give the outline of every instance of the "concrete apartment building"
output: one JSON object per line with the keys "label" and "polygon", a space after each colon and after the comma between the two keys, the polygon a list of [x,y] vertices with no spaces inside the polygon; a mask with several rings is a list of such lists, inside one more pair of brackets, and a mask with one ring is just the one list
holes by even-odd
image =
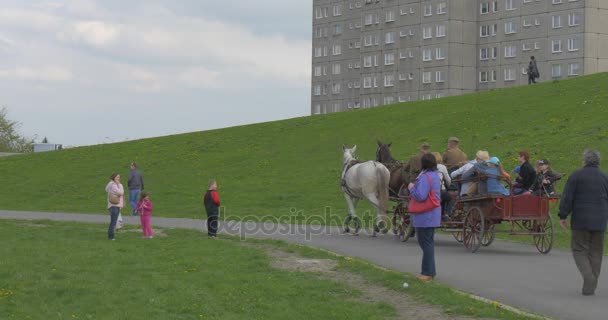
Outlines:
{"label": "concrete apartment building", "polygon": [[566,78],[608,70],[608,0],[337,0],[313,0],[313,41],[311,114],[329,113],[396,103],[437,98],[486,90],[528,84],[527,67],[531,56],[535,57],[540,73],[540,82]]}

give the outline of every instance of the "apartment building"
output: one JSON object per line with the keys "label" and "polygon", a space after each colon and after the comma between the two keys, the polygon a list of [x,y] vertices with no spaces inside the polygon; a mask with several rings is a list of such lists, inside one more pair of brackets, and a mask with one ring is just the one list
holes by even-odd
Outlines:
{"label": "apartment building", "polygon": [[373,107],[400,102],[431,99],[492,89],[527,84],[527,66],[531,56],[535,57],[541,75],[540,81],[566,78],[608,70],[608,0],[359,0],[313,0],[313,41],[311,114],[318,114]]}

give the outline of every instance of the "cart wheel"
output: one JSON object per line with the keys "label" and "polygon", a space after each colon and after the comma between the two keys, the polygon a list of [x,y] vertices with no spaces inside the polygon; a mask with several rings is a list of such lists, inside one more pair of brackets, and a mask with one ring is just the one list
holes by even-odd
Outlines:
{"label": "cart wheel", "polygon": [[463,232],[461,231],[455,231],[457,232],[452,232],[452,235],[457,242],[462,243],[463,241]]}
{"label": "cart wheel", "polygon": [[413,226],[411,225],[411,221],[409,213],[408,214],[406,210],[403,203],[400,203],[396,208],[394,212],[393,219],[393,228],[395,229],[395,233],[398,239],[402,242],[406,242],[413,234]]}
{"label": "cart wheel", "polygon": [[495,224],[488,222],[482,238],[482,243],[481,241],[482,246],[487,246],[491,245],[495,238],[496,234]]}
{"label": "cart wheel", "polygon": [[483,213],[479,207],[472,207],[468,212],[466,216],[464,221],[463,232],[463,242],[465,247],[472,253],[476,252],[479,248],[482,242],[482,237],[485,231],[485,219]]}
{"label": "cart wheel", "polygon": [[536,247],[540,253],[545,254],[549,253],[552,248],[554,240],[553,219],[550,214],[544,221],[534,221],[534,232],[544,233],[541,235],[534,235],[533,237]]}

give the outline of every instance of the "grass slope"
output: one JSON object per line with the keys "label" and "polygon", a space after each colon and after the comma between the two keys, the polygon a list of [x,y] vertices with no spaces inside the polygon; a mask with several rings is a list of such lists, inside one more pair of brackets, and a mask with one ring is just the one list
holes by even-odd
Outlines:
{"label": "grass slope", "polygon": [[[326,115],[301,118],[113,144],[82,147],[57,152],[0,158],[0,209],[106,213],[104,187],[111,172],[118,171],[123,175],[125,185],[129,162],[136,161],[140,164],[155,206],[155,215],[177,217],[196,217],[202,215],[201,198],[209,178],[217,178],[226,215],[233,218],[254,217],[269,220],[299,211],[306,217],[322,214],[327,206],[338,216],[345,217],[346,207],[339,185],[341,166],[341,144],[357,145],[361,159],[374,159],[377,139],[393,142],[393,155],[399,159],[409,158],[423,141],[431,142],[434,149],[443,153],[448,136],[460,136],[464,151],[471,155],[478,149],[488,149],[492,155],[500,157],[508,169],[516,167],[516,152],[521,149],[530,149],[533,159],[548,158],[557,171],[568,173],[580,166],[582,149],[591,148],[608,151],[608,129],[606,125],[608,100],[608,74],[604,73],[568,80],[462,96]],[[363,205],[362,210],[371,207]]]}
{"label": "grass slope", "polygon": [[[162,230],[166,236],[143,240],[139,232],[119,231],[116,241],[107,241],[104,226],[61,222],[0,220],[0,289],[0,319],[278,319],[388,319],[397,315],[391,304],[360,301],[364,294],[357,289],[339,281],[329,281],[309,272],[290,272],[272,268],[266,253],[251,246],[242,246],[237,239],[210,240],[199,232],[169,229]],[[447,314],[510,320],[529,318],[470,298],[438,283],[420,283],[407,274],[380,270],[356,259],[334,256],[318,250],[276,242],[257,241],[287,252],[296,252],[305,257],[339,260],[335,271],[361,275],[365,280],[408,295],[427,304],[436,305]],[[406,291],[401,288],[404,278],[412,286]]]}

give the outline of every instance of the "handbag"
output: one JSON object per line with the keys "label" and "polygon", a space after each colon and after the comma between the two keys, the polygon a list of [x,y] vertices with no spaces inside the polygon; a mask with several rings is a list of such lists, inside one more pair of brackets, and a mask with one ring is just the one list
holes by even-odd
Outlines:
{"label": "handbag", "polygon": [[[408,205],[408,212],[411,214],[415,214],[427,212],[431,210],[440,206],[440,201],[436,197],[431,187],[431,188],[427,197],[424,201],[417,201],[414,197],[410,197],[410,201]],[[429,176],[425,172],[425,175],[427,178],[430,186],[432,186],[432,182]]]}
{"label": "handbag", "polygon": [[110,192],[108,195],[108,197],[110,204],[119,204],[120,202],[120,196],[112,193]]}

